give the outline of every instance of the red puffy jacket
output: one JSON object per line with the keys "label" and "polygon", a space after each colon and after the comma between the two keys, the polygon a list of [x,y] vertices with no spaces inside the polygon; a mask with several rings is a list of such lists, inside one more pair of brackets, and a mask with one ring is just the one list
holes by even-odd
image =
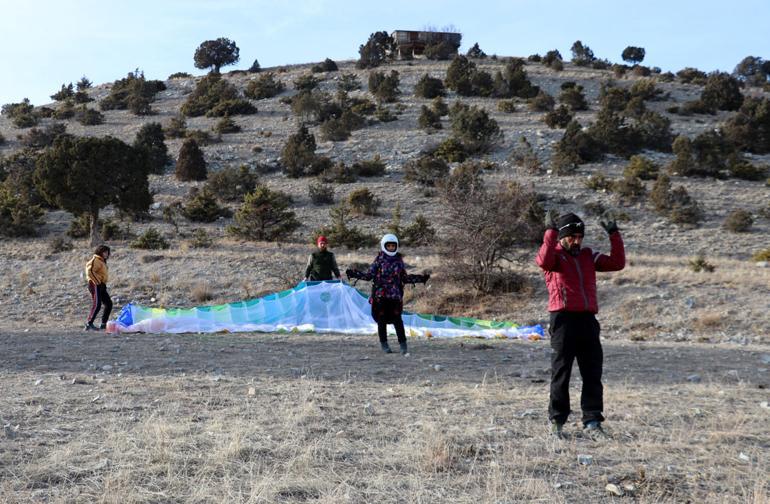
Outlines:
{"label": "red puffy jacket", "polygon": [[620,271],[625,267],[625,255],[623,241],[619,232],[614,232],[610,235],[611,251],[609,256],[593,251],[589,248],[582,248],[577,256],[573,256],[560,245],[557,230],[550,229],[545,232],[543,241],[536,258],[536,262],[544,271],[545,279],[549,295],[548,311],[562,311],[598,313],[596,289],[596,272]]}

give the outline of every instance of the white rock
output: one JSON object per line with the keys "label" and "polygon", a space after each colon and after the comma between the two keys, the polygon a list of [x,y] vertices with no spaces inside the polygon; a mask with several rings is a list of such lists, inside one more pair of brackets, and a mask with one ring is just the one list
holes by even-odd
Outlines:
{"label": "white rock", "polygon": [[4,433],[6,438],[9,439],[14,439],[16,436],[18,432],[20,426],[19,425],[13,426],[9,423],[4,425]]}
{"label": "white rock", "polygon": [[593,457],[592,455],[582,454],[578,454],[577,456],[577,460],[580,465],[591,465],[593,462]]}
{"label": "white rock", "polygon": [[432,366],[435,371],[440,371],[444,368],[440,365],[438,364],[436,364]]}
{"label": "white rock", "polygon": [[617,485],[610,483],[606,485],[605,489],[609,494],[617,496],[623,496],[623,492]]}
{"label": "white rock", "polygon": [[687,380],[688,381],[694,383],[700,383],[701,381],[701,376],[697,374],[692,374],[694,375],[690,375],[686,378]]}
{"label": "white rock", "polygon": [[370,416],[372,416],[376,413],[375,412],[374,408],[371,403],[366,403],[364,406],[364,413]]}
{"label": "white rock", "polygon": [[738,458],[743,461],[748,462],[751,460],[750,457],[742,452],[741,451],[738,457]]}

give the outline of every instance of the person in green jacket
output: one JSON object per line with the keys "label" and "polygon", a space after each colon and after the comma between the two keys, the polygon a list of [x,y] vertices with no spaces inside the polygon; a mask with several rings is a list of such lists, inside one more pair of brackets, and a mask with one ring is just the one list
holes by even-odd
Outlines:
{"label": "person in green jacket", "polygon": [[339,280],[341,277],[334,253],[327,250],[328,244],[328,239],[324,236],[318,236],[316,243],[319,250],[310,254],[307,265],[304,278],[305,281],[311,280],[316,281],[331,280],[333,275]]}

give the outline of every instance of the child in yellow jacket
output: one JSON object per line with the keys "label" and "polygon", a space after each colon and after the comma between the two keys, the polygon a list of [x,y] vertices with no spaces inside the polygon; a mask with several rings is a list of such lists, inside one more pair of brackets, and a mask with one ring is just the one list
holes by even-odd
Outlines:
{"label": "child in yellow jacket", "polygon": [[[85,270],[86,277],[88,281],[88,290],[92,298],[92,302],[87,321],[84,330],[104,330],[112,309],[113,303],[107,291],[108,274],[108,270],[106,262],[110,255],[110,248],[105,245],[100,245],[95,250],[92,258],[86,263]],[[93,323],[102,305],[104,305],[104,310],[102,314],[101,324],[98,329]]]}

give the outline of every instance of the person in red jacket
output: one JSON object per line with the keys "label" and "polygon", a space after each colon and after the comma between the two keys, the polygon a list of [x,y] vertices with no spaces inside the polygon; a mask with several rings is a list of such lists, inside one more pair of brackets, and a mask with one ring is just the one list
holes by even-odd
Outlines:
{"label": "person in red jacket", "polygon": [[603,353],[599,337],[600,327],[595,315],[598,311],[596,288],[596,272],[620,271],[625,267],[625,253],[622,237],[614,220],[600,223],[609,236],[611,247],[609,256],[582,246],[585,224],[576,214],[568,213],[558,218],[555,212],[551,210],[546,217],[546,229],[543,241],[536,258],[537,265],[543,270],[549,296],[550,332],[552,353],[549,413],[553,434],[559,438],[563,438],[562,429],[570,413],[569,382],[573,363],[576,358],[583,382],[581,394],[582,421],[587,432],[594,439],[607,437],[601,426],[603,420],[603,387],[601,382],[603,359]]}

